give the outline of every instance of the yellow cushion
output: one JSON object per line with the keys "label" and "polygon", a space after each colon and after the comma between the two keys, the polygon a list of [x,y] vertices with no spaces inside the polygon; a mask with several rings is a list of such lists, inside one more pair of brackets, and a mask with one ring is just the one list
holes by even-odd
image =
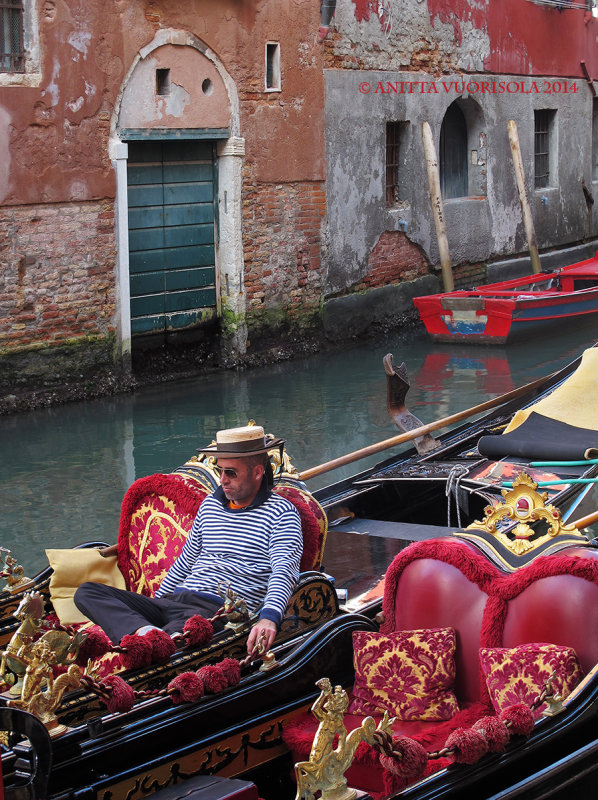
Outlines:
{"label": "yellow cushion", "polygon": [[534,411],[546,417],[566,423],[575,427],[598,430],[598,406],[592,402],[588,402],[588,398],[594,397],[598,388],[598,348],[591,348],[584,351],[580,364],[573,374],[549,395],[528,408],[517,411],[504,433],[512,431],[524,422],[529,416]]}
{"label": "yellow cushion", "polygon": [[81,549],[47,549],[46,554],[53,571],[50,581],[50,596],[56,613],[62,624],[76,624],[90,621],[75,606],[73,598],[76,589],[83,583],[87,581],[92,581],[125,589],[125,581],[118,567],[116,556],[103,557],[98,549],[85,548]]}

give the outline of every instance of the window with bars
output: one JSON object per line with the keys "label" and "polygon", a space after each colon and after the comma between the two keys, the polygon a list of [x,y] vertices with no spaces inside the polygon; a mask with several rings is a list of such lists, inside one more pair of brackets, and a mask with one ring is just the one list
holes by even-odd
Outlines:
{"label": "window with bars", "polygon": [[545,188],[551,185],[551,142],[553,125],[556,111],[550,109],[540,109],[534,111],[534,150],[535,184],[535,189]]}
{"label": "window with bars", "polygon": [[25,72],[25,60],[23,26],[23,0],[0,0],[0,72]]}
{"label": "window with bars", "polygon": [[404,150],[409,122],[398,122],[395,121],[386,123],[386,205],[391,206],[395,205],[403,199],[401,190],[400,179],[402,174],[401,161]]}

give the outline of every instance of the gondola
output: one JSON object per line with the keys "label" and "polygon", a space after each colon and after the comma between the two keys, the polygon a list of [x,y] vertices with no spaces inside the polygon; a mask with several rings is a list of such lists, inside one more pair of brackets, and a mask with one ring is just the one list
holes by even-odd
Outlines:
{"label": "gondola", "polygon": [[[583,453],[562,453],[545,467],[549,457],[526,453],[512,435],[535,424],[534,414],[562,425],[554,398],[578,389],[579,380],[592,373],[597,351],[591,350],[562,371],[502,398],[492,410],[480,409],[477,418],[432,441],[434,425],[418,426],[405,407],[406,375],[385,358],[390,414],[407,431],[392,439],[394,446],[415,439],[417,445],[354,476],[313,493],[314,508],[324,509],[328,529],[320,570],[309,570],[305,580],[315,582],[317,602],[311,590],[288,612],[286,626],[262,672],[258,663],[246,666],[237,682],[193,702],[172,703],[172,696],[157,693],[175,674],[226,658],[239,657],[247,628],[227,633],[224,642],[180,650],[165,664],[121,674],[141,696],[129,710],[109,714],[92,693],[79,690],[65,695],[55,717],[67,730],[52,740],[53,767],[48,778],[47,796],[135,800],[201,774],[254,778],[264,800],[294,796],[288,777],[292,760],[289,733],[318,697],[317,681],[326,676],[333,684],[349,688],[354,681],[353,634],[379,632],[379,611],[389,612],[388,569],[415,551],[414,561],[450,562],[437,555],[447,547],[466,548],[497,570],[498,576],[517,576],[540,560],[561,559],[570,551],[591,565],[595,553],[589,538],[567,523],[594,510],[591,494],[596,467],[588,457],[598,442],[575,420]],[[559,736],[560,723],[537,725],[524,744],[515,737],[504,754],[484,756],[479,765],[449,767],[403,791],[410,797],[446,796],[490,774],[485,786],[509,788],[548,767],[557,755],[565,760],[575,751],[584,764],[587,732],[593,725],[593,672],[564,711],[571,736]],[[6,787],[13,786],[29,745],[8,743],[2,758]],[[281,486],[304,492],[308,478],[334,466],[338,461],[294,476],[287,463],[276,465]],[[187,486],[205,481],[210,466],[192,459],[172,475]],[[517,492],[516,516],[493,531],[494,517],[509,491]],[[535,543],[530,552],[514,553],[510,544],[525,517]],[[550,520],[530,501],[538,488],[545,506],[563,522],[556,536],[551,533]],[[20,594],[5,597],[4,635],[15,629],[10,610]],[[34,578],[34,586],[43,594],[48,574]],[[504,485],[517,482],[525,472],[527,491]],[[519,452],[500,455],[496,439]],[[345,461],[357,460],[357,454],[343,457]],[[532,444],[541,444],[532,430]],[[531,754],[525,766],[522,751]]]}

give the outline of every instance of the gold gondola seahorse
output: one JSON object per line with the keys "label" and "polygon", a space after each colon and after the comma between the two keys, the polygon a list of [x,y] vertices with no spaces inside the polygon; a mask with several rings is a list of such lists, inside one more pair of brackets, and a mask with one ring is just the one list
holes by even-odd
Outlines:
{"label": "gold gondola seahorse", "polygon": [[44,614],[44,602],[41,594],[37,592],[28,592],[21,601],[15,613],[16,618],[22,622],[1,654],[0,667],[0,682],[13,683],[9,694],[16,696],[21,695],[22,682],[28,662],[22,658],[23,648],[30,644],[41,628],[41,621]]}
{"label": "gold gondola seahorse", "polygon": [[[393,721],[386,712],[377,727],[373,717],[366,717],[363,721],[361,727],[353,730],[348,735],[345,727],[343,716],[347,709],[349,701],[347,693],[339,685],[332,689],[329,678],[324,678],[315,683],[321,691],[311,710],[320,723],[314,739],[308,761],[300,762],[295,765],[297,777],[297,792],[295,800],[314,800],[315,792],[321,790],[321,800],[353,800],[356,796],[355,790],[348,788],[344,774],[351,764],[358,745],[364,740],[371,746],[374,742],[374,733],[378,731],[391,732]],[[333,741],[338,734],[338,745],[333,749]]]}

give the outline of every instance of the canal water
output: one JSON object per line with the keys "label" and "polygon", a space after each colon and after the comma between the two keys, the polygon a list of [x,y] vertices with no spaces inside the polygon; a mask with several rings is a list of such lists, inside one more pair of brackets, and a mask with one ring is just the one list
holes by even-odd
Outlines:
{"label": "canal water", "polygon": [[[381,358],[388,352],[394,353],[395,364],[405,361],[412,382],[407,405],[424,422],[430,422],[468,408],[551,372],[570,361],[596,340],[595,323],[569,330],[555,330],[554,336],[497,347],[433,345],[423,331],[387,339],[335,353],[328,353],[245,372],[226,372],[150,387],[134,394],[72,404],[0,418],[0,476],[1,484],[0,545],[10,548],[30,576],[47,564],[44,548],[69,547],[88,540],[116,542],[122,496],[133,481],[148,474],[173,471],[195,453],[196,447],[210,442],[218,429],[246,424],[252,418],[269,432],[287,438],[287,450],[299,471],[397,434],[386,413],[386,382]],[[314,479],[307,485],[314,489],[355,472],[386,457],[391,451]]]}

